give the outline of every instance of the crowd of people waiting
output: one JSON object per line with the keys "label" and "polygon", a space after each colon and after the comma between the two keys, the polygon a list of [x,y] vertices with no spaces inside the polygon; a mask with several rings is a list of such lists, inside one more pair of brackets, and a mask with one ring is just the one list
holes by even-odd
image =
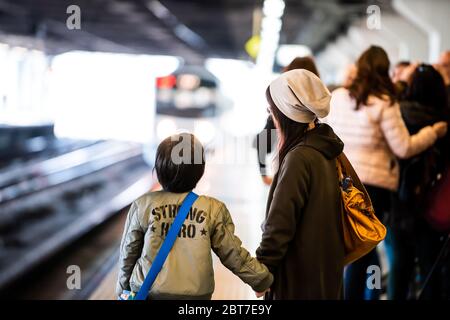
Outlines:
{"label": "crowd of people waiting", "polygon": [[[372,46],[363,52],[355,64],[348,66],[343,85],[334,89],[331,94],[330,113],[322,121],[330,125],[339,138],[344,142],[344,150],[370,195],[377,216],[387,227],[388,231],[384,244],[389,270],[387,282],[387,298],[392,300],[413,299],[450,299],[450,266],[448,244],[449,220],[433,220],[432,213],[443,212],[444,218],[449,216],[445,195],[449,193],[450,135],[446,132],[450,117],[450,51],[443,52],[438,62],[433,65],[417,62],[401,61],[391,68],[387,53],[381,47]],[[380,265],[377,249],[373,251],[345,268],[344,286],[345,298],[350,300],[379,299],[382,289],[367,289],[367,268],[371,265]],[[273,120],[269,115],[265,128],[257,137],[259,163],[263,182],[269,185],[273,182],[266,168],[266,155],[275,148],[274,136],[270,133],[275,127]],[[320,76],[312,57],[295,58],[283,71],[306,69]]]}

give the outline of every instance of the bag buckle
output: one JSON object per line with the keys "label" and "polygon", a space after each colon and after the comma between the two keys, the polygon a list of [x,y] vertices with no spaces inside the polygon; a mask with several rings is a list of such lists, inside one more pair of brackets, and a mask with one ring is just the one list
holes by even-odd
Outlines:
{"label": "bag buckle", "polygon": [[353,182],[351,177],[350,176],[346,176],[340,183],[341,188],[346,192],[348,192],[348,189],[352,186]]}

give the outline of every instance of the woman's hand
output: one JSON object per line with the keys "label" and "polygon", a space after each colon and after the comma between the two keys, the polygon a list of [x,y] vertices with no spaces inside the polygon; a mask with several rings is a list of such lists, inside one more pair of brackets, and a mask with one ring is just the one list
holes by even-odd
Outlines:
{"label": "woman's hand", "polygon": [[265,294],[265,293],[270,292],[270,288],[262,292],[256,292],[255,290],[255,294],[257,298],[263,297]]}
{"label": "woman's hand", "polygon": [[447,124],[445,121],[442,121],[435,123],[432,127],[436,133],[439,138],[441,138],[446,135],[447,131]]}

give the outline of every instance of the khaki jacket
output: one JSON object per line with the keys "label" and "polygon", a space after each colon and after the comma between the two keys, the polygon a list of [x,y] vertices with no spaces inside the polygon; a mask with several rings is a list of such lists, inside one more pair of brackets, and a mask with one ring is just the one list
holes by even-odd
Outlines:
{"label": "khaki jacket", "polygon": [[[175,242],[149,294],[149,299],[210,299],[214,290],[214,275],[211,248],[224,265],[256,291],[263,291],[271,286],[273,277],[266,267],[250,255],[248,251],[241,246],[241,240],[233,234],[235,228],[229,212],[223,203],[213,198],[200,195],[193,205]],[[137,292],[142,284],[178,210],[187,193],[180,194],[161,191],[147,193],[134,202],[129,211],[120,247],[119,270],[116,292],[118,296],[123,290],[131,290]]]}

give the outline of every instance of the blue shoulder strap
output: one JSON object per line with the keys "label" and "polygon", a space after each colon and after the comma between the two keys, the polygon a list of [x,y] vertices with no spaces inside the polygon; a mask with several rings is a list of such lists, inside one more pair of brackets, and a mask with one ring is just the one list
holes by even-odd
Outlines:
{"label": "blue shoulder strap", "polygon": [[198,195],[193,192],[189,192],[183,202],[173,223],[170,228],[166,237],[159,251],[156,256],[146,277],[140,289],[135,298],[135,300],[145,300],[169,253],[175,241],[183,223],[186,218],[191,207],[198,197]]}

